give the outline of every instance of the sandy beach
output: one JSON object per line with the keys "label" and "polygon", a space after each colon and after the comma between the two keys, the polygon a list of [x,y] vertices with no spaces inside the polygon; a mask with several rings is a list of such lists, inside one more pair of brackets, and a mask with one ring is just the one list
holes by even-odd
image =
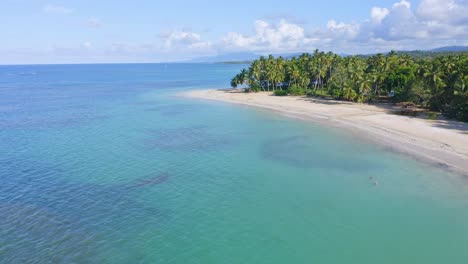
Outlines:
{"label": "sandy beach", "polygon": [[390,112],[398,110],[396,106],[359,104],[339,101],[311,98],[300,96],[276,97],[267,92],[253,93],[245,93],[240,90],[221,90],[197,90],[184,93],[183,96],[207,100],[213,100],[245,105],[271,110],[280,114],[330,126],[346,129],[360,137],[382,145],[395,151],[411,155],[413,157],[464,175],[468,174],[468,124],[450,120],[432,120],[416,117],[410,117],[392,114]]}

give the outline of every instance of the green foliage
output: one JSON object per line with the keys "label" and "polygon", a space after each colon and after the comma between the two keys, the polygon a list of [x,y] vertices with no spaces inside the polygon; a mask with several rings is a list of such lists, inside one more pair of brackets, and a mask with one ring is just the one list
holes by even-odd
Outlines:
{"label": "green foliage", "polygon": [[294,86],[291,86],[288,90],[289,94],[292,95],[298,96],[305,95],[306,93],[306,89],[298,87],[299,86],[292,85]]}
{"label": "green foliage", "polygon": [[288,95],[288,91],[286,90],[275,90],[274,93],[275,96],[284,96]]}
{"label": "green foliage", "polygon": [[341,99],[343,97],[343,93],[342,93],[341,89],[340,89],[336,87],[330,90],[330,95],[335,99]]}
{"label": "green foliage", "polygon": [[313,97],[317,96],[317,93],[313,90],[308,90],[306,94],[308,97]]}
{"label": "green foliage", "polygon": [[236,77],[233,78],[233,80],[232,78],[230,83],[232,88],[237,88],[238,85]]}
{"label": "green foliage", "polygon": [[343,96],[342,96],[344,100],[353,101],[358,95],[355,88],[354,90],[353,87],[347,86],[346,85],[343,89]]}
{"label": "green foliage", "polygon": [[427,119],[434,120],[436,120],[438,116],[438,113],[436,112],[429,112],[427,115]]}
{"label": "green foliage", "polygon": [[396,68],[390,71],[385,79],[384,87],[389,91],[394,90],[394,95],[393,100],[396,102],[410,101],[410,91],[411,87],[409,84],[415,80],[415,69],[408,66],[396,66]]}
{"label": "green foliage", "polygon": [[[429,90],[425,89],[424,85],[426,85],[420,80],[416,80],[407,85],[409,86],[407,92],[406,96],[406,100],[401,100],[402,102],[405,101],[410,101],[423,107],[427,108],[429,103],[432,96]],[[398,100],[394,100],[394,102],[398,102]]]}
{"label": "green foliage", "polygon": [[261,86],[258,84],[258,83],[254,82],[250,85],[250,90],[254,92],[258,92],[262,90]]}
{"label": "green foliage", "polygon": [[450,118],[454,118],[461,121],[468,122],[468,95],[464,95],[466,96],[459,96],[454,98],[451,102],[446,104],[443,108],[442,112],[446,117]]}
{"label": "green foliage", "polygon": [[[405,53],[391,52],[387,55],[381,54],[364,57],[341,57],[330,52],[326,53],[317,50],[312,54],[305,53],[296,58],[286,59],[272,56],[262,57],[252,62],[249,68],[243,70],[231,80],[231,86],[248,85],[252,91],[275,91],[275,95],[283,96],[288,93],[292,95],[325,96],[330,96],[337,99],[359,102],[368,102],[377,97],[384,97],[390,95],[394,103],[409,101],[432,110],[442,112],[445,116],[462,120],[467,120],[466,115],[468,91],[468,53],[451,53],[441,54],[431,53],[423,58],[414,57],[412,53]],[[288,91],[284,91],[284,87],[289,87]]]}

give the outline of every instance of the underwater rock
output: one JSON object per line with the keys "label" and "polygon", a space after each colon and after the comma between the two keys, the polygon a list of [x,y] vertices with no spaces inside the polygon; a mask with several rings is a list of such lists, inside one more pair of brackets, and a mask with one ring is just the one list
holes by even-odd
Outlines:
{"label": "underwater rock", "polygon": [[165,173],[161,174],[158,174],[154,176],[146,178],[139,179],[134,181],[129,187],[132,188],[151,187],[150,186],[158,185],[165,182],[170,178],[169,174]]}
{"label": "underwater rock", "polygon": [[150,149],[158,149],[168,151],[180,150],[185,151],[200,151],[217,150],[232,144],[232,141],[230,137],[225,135],[218,135],[209,133],[207,128],[202,126],[195,126],[191,127],[151,131],[151,138],[144,141],[145,146]]}

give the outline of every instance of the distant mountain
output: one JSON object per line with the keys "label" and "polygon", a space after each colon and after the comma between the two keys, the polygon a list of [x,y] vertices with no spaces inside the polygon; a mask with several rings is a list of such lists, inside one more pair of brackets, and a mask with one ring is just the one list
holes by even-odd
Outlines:
{"label": "distant mountain", "polygon": [[193,59],[189,62],[196,62],[194,63],[203,62],[207,63],[228,62],[249,61],[251,61],[256,59],[261,55],[248,52],[240,52],[236,53],[231,53],[223,54],[215,56],[203,57]]}
{"label": "distant mountain", "polygon": [[[447,47],[442,47],[429,50],[400,50],[395,52],[402,54],[406,54],[417,58],[430,57],[455,53],[468,53],[468,46],[445,46]],[[379,53],[370,53],[368,54],[356,54],[352,55],[348,54],[337,54],[341,56],[341,57],[356,56],[364,58],[370,57],[375,55]],[[381,54],[385,54],[389,52],[380,52]]]}
{"label": "distant mountain", "polygon": [[442,47],[430,50],[430,51],[435,52],[455,52],[468,51],[468,46],[444,46],[446,47]]}
{"label": "distant mountain", "polygon": [[[259,58],[259,57],[263,55],[265,56],[269,56],[265,54],[258,54],[247,52],[241,52],[237,53],[232,53],[222,54],[215,56],[205,57],[201,57],[190,60],[190,62],[199,63],[203,62],[206,63],[239,62],[249,62]],[[274,54],[275,57],[281,56],[285,58],[290,58],[295,56],[297,57],[301,55],[303,53],[286,53],[282,54]]]}
{"label": "distant mountain", "polygon": [[[261,55],[268,56],[265,54],[258,54],[250,52],[240,52],[236,53],[232,53],[222,54],[216,56],[204,57],[197,58],[190,60],[190,62],[199,63],[236,63],[243,62],[247,63],[259,58]],[[468,46],[448,46],[427,50],[401,51],[397,52],[418,56],[426,56],[427,54],[443,52],[468,52]],[[275,57],[281,56],[287,59],[300,56],[304,52],[295,52],[297,53],[292,53],[274,54]],[[368,57],[376,54],[374,53],[370,54],[362,54],[356,55],[363,57]],[[353,55],[347,54],[338,54],[343,57],[351,56]]]}

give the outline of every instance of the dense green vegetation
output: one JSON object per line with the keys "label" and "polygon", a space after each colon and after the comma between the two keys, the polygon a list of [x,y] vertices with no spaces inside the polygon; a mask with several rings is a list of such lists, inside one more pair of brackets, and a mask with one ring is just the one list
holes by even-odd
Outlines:
{"label": "dense green vegetation", "polygon": [[231,86],[246,85],[250,91],[272,91],[277,95],[294,95],[327,96],[337,99],[359,102],[373,102],[385,97],[395,103],[404,102],[412,102],[421,107],[440,112],[447,117],[464,121],[468,121],[468,55],[464,53],[417,58],[403,53],[391,52],[387,55],[379,54],[367,57],[352,56],[348,57],[342,57],[330,52],[326,53],[317,50],[312,54],[305,53],[297,57],[286,59],[272,56],[262,57],[252,62],[248,69],[244,69],[231,80]]}

